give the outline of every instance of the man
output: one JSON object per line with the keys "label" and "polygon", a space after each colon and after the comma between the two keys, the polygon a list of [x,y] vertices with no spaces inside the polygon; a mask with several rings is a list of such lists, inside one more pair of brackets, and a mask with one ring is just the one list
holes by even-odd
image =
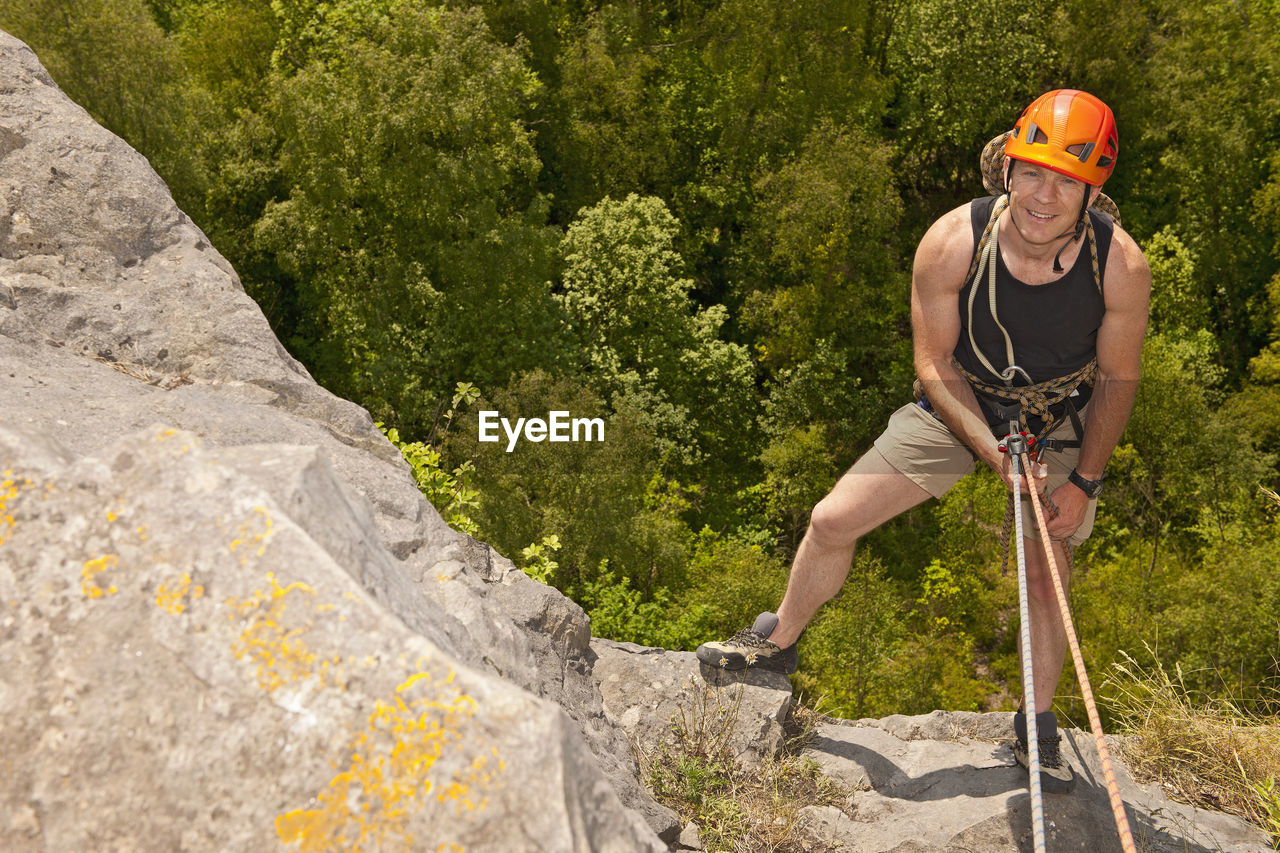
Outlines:
{"label": "man", "polygon": [[[930,227],[917,248],[911,281],[915,365],[923,398],[894,412],[886,430],[815,508],[792,568],[785,596],[776,614],[766,613],[728,641],[701,645],[697,655],[705,664],[731,669],[754,666],[792,673],[797,667],[796,641],[819,607],[838,593],[850,569],[857,538],[930,497],[941,497],[980,460],[1012,484],[1007,455],[998,452],[999,438],[1008,433],[1009,411],[999,408],[1014,401],[1024,425],[1042,438],[1049,429],[1069,447],[1045,454],[1031,472],[1057,512],[1047,523],[1064,585],[1068,580],[1067,545],[1080,545],[1090,533],[1104,470],[1131,412],[1140,372],[1140,353],[1148,316],[1150,270],[1136,242],[1107,216],[1090,210],[1115,165],[1119,143],[1111,110],[1095,96],[1074,90],[1054,90],[1033,101],[1004,140],[1001,177],[1007,199],[979,199],[947,213]],[[1036,709],[1044,790],[1069,792],[1075,780],[1061,755],[1052,705],[1065,659],[1066,640],[1046,559],[1035,528],[1028,528],[1026,554]],[[1026,767],[1026,719],[1017,713],[1015,756]],[[1018,484],[1027,501],[1026,481]]]}

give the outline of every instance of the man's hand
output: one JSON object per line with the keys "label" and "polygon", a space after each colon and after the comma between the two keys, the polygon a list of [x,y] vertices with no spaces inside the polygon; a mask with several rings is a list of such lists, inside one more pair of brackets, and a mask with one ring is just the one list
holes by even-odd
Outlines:
{"label": "man's hand", "polygon": [[[992,467],[1004,482],[1006,490],[1011,489],[1013,485],[1011,469],[1010,454],[1006,453],[1000,453],[1000,468]],[[1038,491],[1044,493],[1047,481],[1048,469],[1043,463],[1032,462],[1030,468]],[[1020,493],[1024,495],[1030,494],[1030,489],[1026,482],[1026,470],[1021,470],[1019,489]],[[1019,467],[1025,469],[1025,465]]]}
{"label": "man's hand", "polygon": [[1088,506],[1089,499],[1082,490],[1069,482],[1060,485],[1049,497],[1058,512],[1056,517],[1047,519],[1047,528],[1051,540],[1065,540],[1075,533],[1083,520]]}

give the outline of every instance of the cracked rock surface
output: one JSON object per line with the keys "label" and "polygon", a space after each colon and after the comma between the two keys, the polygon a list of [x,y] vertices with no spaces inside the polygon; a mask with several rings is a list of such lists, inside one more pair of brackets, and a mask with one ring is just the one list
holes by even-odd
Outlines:
{"label": "cracked rock surface", "polygon": [[[805,820],[839,849],[853,853],[911,853],[931,851],[1000,853],[1031,850],[1031,819],[1026,774],[1012,756],[1012,715],[937,711],[928,715],[820,724],[805,754],[817,761],[826,775],[851,790],[845,809],[826,807],[806,809]],[[1262,853],[1269,849],[1263,832],[1234,817],[1178,804],[1168,799],[1158,786],[1140,786],[1132,781],[1110,744],[1121,793],[1138,849],[1166,853]],[[1075,790],[1069,795],[1044,795],[1047,850],[1099,853],[1121,850],[1092,733],[1063,729],[1063,752],[1078,778]]]}

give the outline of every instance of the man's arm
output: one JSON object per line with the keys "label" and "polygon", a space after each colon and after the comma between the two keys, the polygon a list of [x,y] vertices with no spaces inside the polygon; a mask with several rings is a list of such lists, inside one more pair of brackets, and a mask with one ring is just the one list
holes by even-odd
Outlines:
{"label": "man's arm", "polygon": [[[1142,345],[1148,320],[1151,277],[1149,266],[1136,242],[1118,226],[1115,231],[1104,277],[1105,314],[1097,337],[1098,374],[1093,394],[1089,402],[1077,469],[1081,477],[1092,480],[1100,479],[1130,417],[1140,377]],[[1088,498],[1075,484],[1067,483],[1055,490],[1052,496],[1060,514],[1047,525],[1052,538],[1064,538],[1072,534],[1082,521]]]}
{"label": "man's arm", "polygon": [[998,472],[1002,471],[1004,459],[969,384],[951,364],[961,330],[959,298],[974,249],[968,204],[947,213],[931,226],[918,246],[913,265],[911,305],[915,370],[931,406],[950,430],[975,452],[979,458]]}

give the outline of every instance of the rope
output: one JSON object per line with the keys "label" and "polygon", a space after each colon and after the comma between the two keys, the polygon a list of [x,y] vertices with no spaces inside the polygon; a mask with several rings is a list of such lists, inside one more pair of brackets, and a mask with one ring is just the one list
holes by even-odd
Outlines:
{"label": "rope", "polygon": [[[1040,762],[1036,714],[1034,678],[1032,664],[1030,622],[1023,536],[1023,514],[1020,509],[1015,515],[1015,522],[1020,614],[1021,618],[1021,649],[1024,702],[1029,711],[1026,715],[1028,743],[1029,784],[1032,816],[1033,844],[1035,853],[1045,853],[1046,841],[1040,773]],[[1010,452],[1014,489],[1019,480],[1019,456]]]}
{"label": "rope", "polygon": [[[1078,641],[1064,588],[1058,571],[1051,540],[1048,536],[1044,514],[1039,501],[1040,496],[1033,477],[1027,476],[1027,480],[1032,496],[1031,503],[1035,514],[1055,591],[1063,624],[1097,748],[1120,841],[1125,853],[1137,853],[1116,780],[1100,719]],[[1031,722],[1034,717],[1034,699],[1028,699],[1028,738],[1034,737]],[[1029,469],[1029,463],[1024,453],[1021,462]],[[1020,559],[1022,542],[1019,537],[1019,553]],[[1016,489],[1017,465],[1014,471]],[[1018,535],[1022,536],[1019,524]]]}
{"label": "rope", "polygon": [[[1015,499],[1012,489],[1007,497],[1005,520],[1000,539],[1003,551],[1003,559],[1001,571],[1002,576],[1006,574],[1008,569],[1009,548],[1012,540],[1011,535],[1015,525],[1014,519],[1015,513]],[[1046,493],[1040,493],[1040,501],[1049,514],[1050,519],[1056,518],[1059,510]],[[1073,556],[1073,550],[1069,542],[1064,542],[1065,561],[1069,573],[1074,571]]]}
{"label": "rope", "polygon": [[1032,432],[1027,420],[1028,416],[1038,416],[1044,423],[1039,433],[1047,434],[1058,419],[1051,409],[1072,395],[1081,384],[1091,386],[1096,382],[1097,362],[1095,357],[1088,364],[1068,375],[1037,383],[1021,386],[997,385],[985,382],[953,360],[952,365],[970,384],[976,392],[998,399],[1017,402],[1020,408],[1019,423],[1024,431]]}

